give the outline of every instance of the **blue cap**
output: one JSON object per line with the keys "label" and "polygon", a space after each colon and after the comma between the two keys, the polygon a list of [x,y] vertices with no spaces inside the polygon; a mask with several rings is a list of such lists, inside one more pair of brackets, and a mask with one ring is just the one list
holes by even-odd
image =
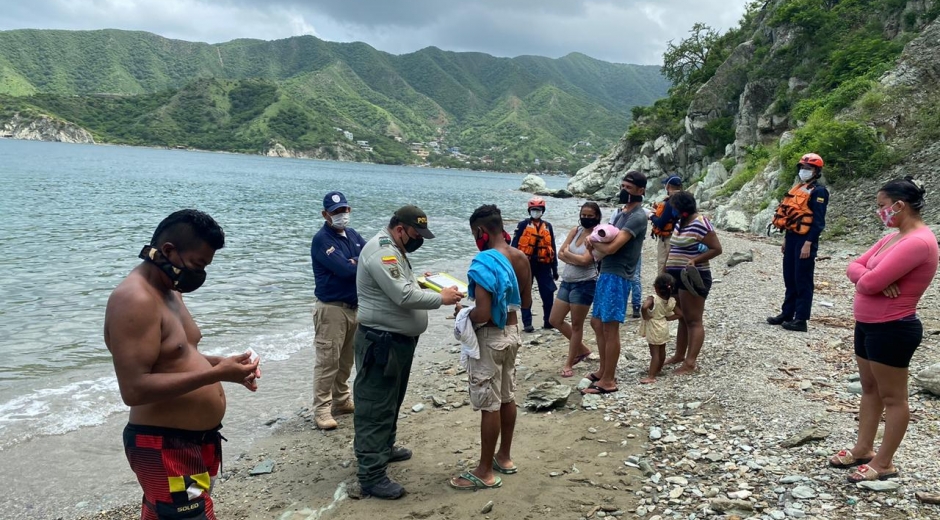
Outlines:
{"label": "blue cap", "polygon": [[327,194],[326,195],[323,200],[323,206],[326,211],[330,213],[340,208],[350,207],[344,195],[338,191],[334,191]]}
{"label": "blue cap", "polygon": [[682,179],[677,175],[672,175],[662,181],[663,185],[669,185],[681,187],[682,185]]}

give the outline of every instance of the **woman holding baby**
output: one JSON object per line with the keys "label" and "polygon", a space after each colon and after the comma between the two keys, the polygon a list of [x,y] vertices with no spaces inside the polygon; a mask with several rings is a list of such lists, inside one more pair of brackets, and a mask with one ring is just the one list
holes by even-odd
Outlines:
{"label": "woman holding baby", "polygon": [[[573,367],[588,357],[592,352],[583,342],[584,322],[593,302],[598,271],[594,258],[587,248],[587,243],[593,229],[601,223],[601,211],[597,203],[587,202],[581,206],[579,225],[570,230],[558,253],[558,259],[564,262],[565,266],[561,274],[561,283],[554,302],[549,320],[550,324],[561,332],[569,341],[569,350],[567,359],[561,373],[561,377],[572,377]],[[571,318],[569,325],[565,320],[570,312]]]}

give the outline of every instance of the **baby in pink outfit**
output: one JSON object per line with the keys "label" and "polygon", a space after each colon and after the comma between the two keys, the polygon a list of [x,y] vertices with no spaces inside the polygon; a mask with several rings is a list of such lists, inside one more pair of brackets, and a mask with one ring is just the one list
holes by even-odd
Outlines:
{"label": "baby in pink outfit", "polygon": [[[620,230],[616,226],[609,224],[602,224],[595,227],[588,240],[595,243],[608,243],[614,240],[614,239],[618,234]],[[595,251],[594,254],[595,260],[599,260]]]}

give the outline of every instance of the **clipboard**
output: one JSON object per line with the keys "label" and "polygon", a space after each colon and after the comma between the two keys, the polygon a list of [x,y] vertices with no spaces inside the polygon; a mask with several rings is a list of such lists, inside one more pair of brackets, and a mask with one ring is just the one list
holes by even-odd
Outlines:
{"label": "clipboard", "polygon": [[417,278],[418,283],[423,287],[440,293],[445,287],[457,286],[459,292],[466,295],[468,290],[468,284],[444,272],[440,272],[427,277],[423,276]]}

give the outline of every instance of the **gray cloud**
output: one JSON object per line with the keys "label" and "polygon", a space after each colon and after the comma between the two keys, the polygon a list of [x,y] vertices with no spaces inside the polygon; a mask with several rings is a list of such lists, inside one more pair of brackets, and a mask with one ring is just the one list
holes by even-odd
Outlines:
{"label": "gray cloud", "polygon": [[173,38],[200,41],[219,42],[237,38],[277,39],[308,33],[331,41],[363,41],[379,49],[398,54],[414,51],[429,46],[458,51],[477,51],[502,56],[530,54],[558,57],[575,51],[614,62],[658,64],[667,41],[684,37],[694,22],[704,22],[722,31],[736,25],[744,9],[744,0],[477,0],[472,2],[452,0],[53,0],[5,1],[0,29],[31,28],[78,29],[112,28],[149,31]]}

